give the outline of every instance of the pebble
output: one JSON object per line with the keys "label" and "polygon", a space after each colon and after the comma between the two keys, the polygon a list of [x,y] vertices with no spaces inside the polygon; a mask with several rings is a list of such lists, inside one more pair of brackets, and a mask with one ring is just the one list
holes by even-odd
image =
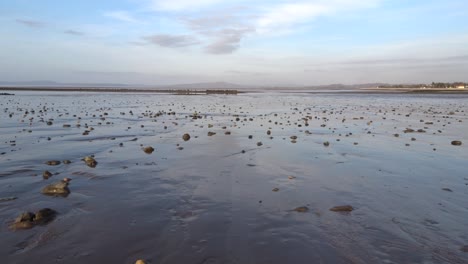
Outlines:
{"label": "pebble", "polygon": [[149,154],[153,153],[155,149],[153,147],[149,146],[147,147],[146,147],[142,150],[146,153]]}
{"label": "pebble", "polygon": [[337,212],[350,212],[354,210],[355,209],[351,206],[349,205],[346,205],[342,206],[337,206],[330,208],[330,211]]}

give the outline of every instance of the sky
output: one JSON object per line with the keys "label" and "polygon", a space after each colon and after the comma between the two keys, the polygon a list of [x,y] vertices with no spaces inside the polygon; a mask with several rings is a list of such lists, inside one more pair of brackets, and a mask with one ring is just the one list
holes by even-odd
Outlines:
{"label": "sky", "polygon": [[299,86],[343,83],[350,84],[383,82],[388,83],[418,83],[468,81],[468,1],[464,0],[216,0],[88,0],[73,1],[52,0],[1,0],[0,8],[0,81],[24,81],[47,80],[62,82],[143,84],[157,85],[208,82],[227,82],[245,85],[274,86]]}

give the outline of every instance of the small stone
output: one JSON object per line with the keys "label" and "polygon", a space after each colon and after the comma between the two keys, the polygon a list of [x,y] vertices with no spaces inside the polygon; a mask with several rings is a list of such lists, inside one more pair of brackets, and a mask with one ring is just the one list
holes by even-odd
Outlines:
{"label": "small stone", "polygon": [[47,161],[46,164],[52,166],[56,166],[61,164],[61,162],[56,160],[50,160],[52,161]]}
{"label": "small stone", "polygon": [[190,135],[187,133],[183,135],[182,139],[185,141],[191,140],[189,139],[191,138]]}
{"label": "small stone", "polygon": [[147,263],[143,260],[140,259],[136,261],[135,264],[145,264]]}
{"label": "small stone", "polygon": [[349,205],[346,205],[342,206],[336,206],[330,209],[330,211],[337,212],[350,212],[354,210],[355,209],[351,206]]}
{"label": "small stone", "polygon": [[249,135],[248,138],[251,139],[254,137],[251,135]]}
{"label": "small stone", "polygon": [[327,147],[331,144],[327,141],[322,144],[326,147]]}
{"label": "small stone", "polygon": [[63,163],[66,164],[71,164],[71,161],[69,160],[64,160]]}
{"label": "small stone", "polygon": [[298,207],[292,210],[294,211],[302,213],[308,212],[309,210],[309,208],[305,206],[300,206],[302,207]]}
{"label": "small stone", "polygon": [[279,188],[275,188],[271,190],[274,192],[278,192],[279,190]]}
{"label": "small stone", "polygon": [[153,153],[155,149],[153,147],[149,146],[147,147],[146,147],[142,150],[146,153],[149,154]]}
{"label": "small stone", "polygon": [[462,142],[457,140],[458,141],[453,141],[450,143],[454,146],[461,146],[462,144]]}
{"label": "small stone", "polygon": [[48,185],[42,189],[41,193],[47,195],[60,196],[68,196],[68,195],[70,192],[68,185],[70,183],[63,181],[61,181],[56,183]]}
{"label": "small stone", "polygon": [[207,136],[208,135],[209,136],[213,136],[217,134],[214,132],[208,132]]}
{"label": "small stone", "polygon": [[257,146],[262,146],[264,144],[261,142],[257,142]]}
{"label": "small stone", "polygon": [[294,176],[288,176],[288,179],[293,180],[291,179],[296,179],[296,177]]}
{"label": "small stone", "polygon": [[97,165],[97,161],[92,157],[88,156],[83,159],[83,160],[86,164],[88,166],[92,168],[95,168]]}
{"label": "small stone", "polygon": [[231,135],[231,132],[230,131],[226,131],[225,134],[226,135]]}
{"label": "small stone", "polygon": [[449,192],[454,192],[449,188],[442,188],[442,190]]}
{"label": "small stone", "polygon": [[52,173],[48,171],[44,171],[43,173],[43,177],[44,179],[48,179],[54,175]]}

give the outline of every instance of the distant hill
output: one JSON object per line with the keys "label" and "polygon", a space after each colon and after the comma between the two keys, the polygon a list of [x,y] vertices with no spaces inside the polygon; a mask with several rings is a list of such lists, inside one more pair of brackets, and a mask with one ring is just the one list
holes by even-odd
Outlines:
{"label": "distant hill", "polygon": [[110,83],[63,83],[45,80],[38,80],[40,81],[10,82],[0,81],[0,87],[22,87],[61,88],[119,88],[134,89],[163,90],[167,89],[172,90],[189,90],[194,89],[198,90],[217,89],[225,90],[229,89],[242,90],[250,89],[255,90],[255,89],[270,90],[286,90],[290,89],[297,90],[350,90],[366,88],[376,88],[379,86],[390,85],[385,83],[351,84],[353,85],[337,84],[309,86],[293,86],[295,87],[279,86],[275,87],[271,86],[262,86],[254,85],[252,86],[235,84],[226,82],[215,82],[193,83],[166,85],[152,85],[132,84]]}

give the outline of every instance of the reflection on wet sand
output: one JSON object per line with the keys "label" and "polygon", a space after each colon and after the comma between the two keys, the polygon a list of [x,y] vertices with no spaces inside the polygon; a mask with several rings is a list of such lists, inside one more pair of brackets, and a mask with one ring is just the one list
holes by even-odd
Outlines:
{"label": "reflection on wet sand", "polygon": [[138,259],[150,263],[468,263],[466,230],[468,187],[466,169],[468,133],[467,95],[329,94],[300,94],[274,93],[203,96],[117,93],[15,92],[15,96],[1,98],[0,127],[0,217],[2,221],[0,240],[0,258],[6,263],[27,263],[34,259],[44,262],[83,263],[135,263]]}

